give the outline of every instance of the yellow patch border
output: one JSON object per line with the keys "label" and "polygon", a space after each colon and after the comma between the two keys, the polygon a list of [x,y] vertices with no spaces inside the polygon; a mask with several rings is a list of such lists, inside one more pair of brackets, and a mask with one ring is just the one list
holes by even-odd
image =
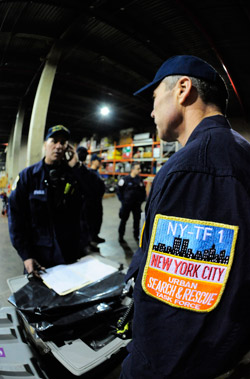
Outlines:
{"label": "yellow patch border", "polygon": [[144,220],[143,226],[141,232],[139,245],[140,249],[142,247],[142,243],[143,237],[145,226],[145,222]]}
{"label": "yellow patch border", "polygon": [[[174,307],[201,313],[213,311],[212,310],[219,304],[227,282],[233,261],[235,249],[236,242],[239,228],[238,226],[220,223],[200,220],[169,216],[157,214],[154,221],[150,242],[149,249],[148,248],[147,258],[142,278],[142,287],[145,293],[151,297],[171,306]],[[149,267],[150,260],[152,255],[154,242],[157,229],[158,221],[161,219],[170,220],[180,222],[185,222],[195,224],[207,225],[229,229],[234,231],[229,260],[228,265],[218,264],[217,265],[227,266],[227,269],[220,292],[216,301],[209,309],[205,310],[196,309],[188,308],[184,306],[174,304],[166,300],[159,298],[148,291],[146,285],[146,280]],[[192,262],[197,262],[201,263],[203,261],[199,261],[192,259]],[[183,257],[181,258],[183,259],[191,261],[190,259]],[[168,253],[167,256],[172,255]],[[165,254],[162,251],[161,254]]]}

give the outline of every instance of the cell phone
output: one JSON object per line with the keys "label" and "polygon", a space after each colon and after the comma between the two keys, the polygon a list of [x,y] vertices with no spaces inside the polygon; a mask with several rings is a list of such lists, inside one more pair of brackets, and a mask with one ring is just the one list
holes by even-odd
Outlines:
{"label": "cell phone", "polygon": [[72,158],[74,154],[73,150],[72,152],[72,148],[68,143],[68,145],[65,151],[65,159],[68,161],[70,161]]}

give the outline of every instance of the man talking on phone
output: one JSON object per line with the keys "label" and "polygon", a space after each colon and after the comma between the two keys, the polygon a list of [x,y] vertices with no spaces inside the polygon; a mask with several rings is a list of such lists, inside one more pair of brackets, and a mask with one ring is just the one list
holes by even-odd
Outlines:
{"label": "man talking on phone", "polygon": [[9,209],[8,216],[10,237],[13,245],[24,262],[24,272],[39,275],[40,270],[60,264],[74,263],[80,256],[80,238],[81,234],[80,223],[84,197],[73,167],[75,153],[73,147],[69,145],[70,131],[62,125],[55,125],[48,130],[44,143],[45,155],[43,159],[37,163],[22,170],[13,186],[9,201]]}

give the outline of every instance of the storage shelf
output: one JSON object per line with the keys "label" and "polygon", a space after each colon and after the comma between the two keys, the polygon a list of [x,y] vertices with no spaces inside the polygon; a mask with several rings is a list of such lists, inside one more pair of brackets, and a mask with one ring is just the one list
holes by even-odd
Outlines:
{"label": "storage shelf", "polygon": [[148,162],[149,160],[149,162],[153,160],[155,158],[151,157],[149,158],[132,158],[133,161],[144,162],[142,161]]}
{"label": "storage shelf", "polygon": [[145,146],[160,145],[160,141],[155,141],[151,142],[144,142],[146,143],[140,142],[135,142],[133,143],[133,147]]}
{"label": "storage shelf", "polygon": [[[119,176],[125,176],[129,175],[129,172],[113,172],[115,173],[111,172],[112,173],[108,172],[104,172],[103,171],[99,172],[100,174],[101,175]],[[140,176],[145,177],[153,177],[156,175],[154,174],[141,173]]]}
{"label": "storage shelf", "polygon": [[[154,172],[159,170],[160,166],[159,165],[167,161],[169,157],[164,156],[162,155],[171,154],[178,150],[178,143],[166,143],[162,141],[153,141],[152,142],[134,141],[132,143],[119,145],[115,143],[111,146],[97,149],[89,150],[89,154],[95,153],[99,153],[100,155],[104,152],[106,156],[107,151],[112,149],[113,158],[103,158],[102,163],[109,165],[109,172],[101,171],[100,172],[101,175],[108,175],[112,176],[123,175],[128,175],[130,172],[117,172],[116,169],[117,169],[116,164],[138,162],[142,164],[144,163],[146,164],[151,163],[150,168],[148,165],[144,167],[144,171],[150,169],[150,173],[141,173],[140,175],[144,177],[150,176],[154,177],[155,176]],[[160,157],[133,157],[135,153],[139,152],[138,148],[144,146],[151,147],[151,151],[147,148],[148,153],[156,154],[153,150],[157,148],[157,155]],[[131,158],[116,157],[116,151],[122,152],[120,150],[127,148],[131,148],[125,152],[132,155]],[[140,153],[143,154],[144,150]]]}

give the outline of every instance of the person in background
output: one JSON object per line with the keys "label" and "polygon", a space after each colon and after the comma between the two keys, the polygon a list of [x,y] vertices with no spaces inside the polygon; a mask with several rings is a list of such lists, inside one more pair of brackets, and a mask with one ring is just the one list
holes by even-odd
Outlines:
{"label": "person in background", "polygon": [[250,290],[250,206],[250,144],[231,127],[225,115],[228,98],[228,92],[223,79],[213,67],[199,57],[180,55],[171,58],[164,62],[157,72],[153,81],[134,94],[153,95],[153,109],[151,114],[161,139],[168,142],[179,141],[183,147],[170,157],[155,177],[145,209],[145,223],[141,246],[134,255],[125,280],[135,277],[133,330],[132,343],[128,346],[129,353],[123,362],[121,378],[126,379],[168,379],[212,379],[232,369],[249,350],[250,330],[250,303],[248,299]]}
{"label": "person in background", "polygon": [[8,207],[8,197],[6,192],[4,191],[0,194],[0,198],[2,199],[2,212],[1,210],[2,215],[7,215]]}
{"label": "person in background", "polygon": [[119,242],[121,243],[125,242],[124,239],[125,230],[127,221],[131,211],[133,215],[133,229],[134,237],[137,242],[139,241],[139,229],[141,214],[141,204],[145,201],[146,197],[146,192],[144,182],[140,176],[141,170],[140,164],[134,161],[131,166],[131,170],[130,175],[121,178],[118,182],[118,186],[117,193],[118,197],[121,202],[121,207],[119,211],[119,216],[121,220],[119,226],[118,230],[119,234]]}
{"label": "person in background", "polygon": [[96,154],[92,154],[91,161],[90,172],[94,173],[96,178],[95,187],[95,198],[91,205],[91,210],[88,214],[88,220],[90,228],[91,241],[96,244],[105,242],[105,239],[99,236],[103,219],[103,210],[102,199],[105,192],[105,184],[99,172],[99,167],[100,169],[102,159]]}
{"label": "person in background", "polygon": [[39,162],[22,170],[14,184],[9,199],[8,218],[11,241],[24,263],[25,272],[38,274],[41,268],[46,268],[61,264],[73,263],[81,256],[80,249],[80,240],[81,232],[80,223],[84,197],[82,190],[70,162],[75,154],[73,147],[69,145],[70,131],[62,125],[57,125],[48,129],[44,145],[45,151],[45,157]]}
{"label": "person in background", "polygon": [[99,248],[92,241],[92,231],[95,226],[95,219],[94,215],[96,210],[96,206],[95,203],[98,196],[97,189],[98,189],[99,177],[93,172],[86,167],[86,162],[88,151],[84,146],[78,146],[77,151],[78,160],[77,165],[80,172],[80,180],[82,184],[84,191],[85,199],[83,217],[82,222],[82,226],[84,242],[86,240],[85,236],[88,232],[88,240],[84,247],[85,254],[88,254],[94,252],[100,252]]}
{"label": "person in background", "polygon": [[76,151],[77,153],[79,162],[81,162],[81,165],[86,165],[86,161],[88,154],[88,149],[83,146],[78,146]]}

